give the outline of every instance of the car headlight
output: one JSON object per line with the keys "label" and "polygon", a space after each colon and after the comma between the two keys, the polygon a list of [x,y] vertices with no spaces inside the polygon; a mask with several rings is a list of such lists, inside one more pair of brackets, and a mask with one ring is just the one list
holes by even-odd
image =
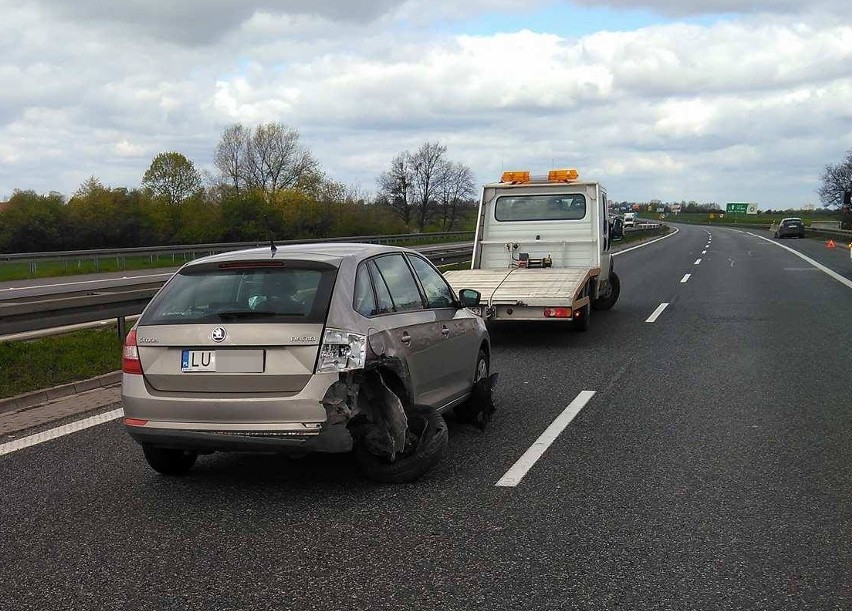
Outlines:
{"label": "car headlight", "polygon": [[324,334],[317,367],[317,373],[342,372],[364,368],[366,360],[366,352],[367,336],[333,328],[327,328]]}

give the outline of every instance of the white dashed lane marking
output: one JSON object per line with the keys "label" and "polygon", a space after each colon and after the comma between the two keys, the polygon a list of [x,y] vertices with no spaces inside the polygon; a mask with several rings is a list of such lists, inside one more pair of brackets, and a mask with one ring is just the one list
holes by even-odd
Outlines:
{"label": "white dashed lane marking", "polygon": [[670,303],[661,303],[651,315],[646,319],[645,323],[654,323],[659,317],[669,304]]}
{"label": "white dashed lane marking", "polygon": [[594,395],[595,391],[583,390],[578,395],[548,427],[532,445],[495,485],[502,487],[516,487],[526,474],[562,432]]}

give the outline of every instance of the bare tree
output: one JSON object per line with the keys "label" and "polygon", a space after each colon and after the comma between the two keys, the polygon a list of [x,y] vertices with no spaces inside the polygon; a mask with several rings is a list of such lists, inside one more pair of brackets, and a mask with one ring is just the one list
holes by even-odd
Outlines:
{"label": "bare tree", "polygon": [[247,161],[247,153],[249,134],[245,127],[240,124],[235,124],[225,129],[216,148],[214,160],[224,182],[238,191],[244,185],[243,174]]}
{"label": "bare tree", "polygon": [[248,129],[239,124],[231,126],[224,131],[216,150],[215,162],[223,180],[238,190],[258,190],[269,200],[284,189],[298,188],[303,182],[319,173],[319,165],[308,149],[301,145],[298,131],[279,123],[268,123]]}
{"label": "bare tree", "polygon": [[413,201],[416,212],[418,227],[422,232],[436,211],[435,199],[438,195],[440,182],[442,175],[442,167],[445,162],[446,147],[437,142],[424,142],[414,154],[410,155],[410,163],[413,180],[412,184],[413,190]]}
{"label": "bare tree", "polygon": [[842,161],[836,165],[827,164],[824,170],[820,177],[821,184],[817,192],[825,208],[836,206],[840,206],[842,204],[844,192],[852,189],[852,149],[850,149]]}
{"label": "bare tree", "polygon": [[456,220],[459,204],[473,197],[475,188],[472,170],[467,166],[459,162],[446,161],[441,165],[440,178],[438,184],[438,199],[442,216],[442,226],[444,231],[451,231]]}
{"label": "bare tree", "polygon": [[469,167],[446,159],[447,148],[439,143],[426,141],[414,152],[404,151],[393,158],[390,169],[378,177],[378,199],[388,204],[407,225],[414,223],[421,232],[439,212],[444,230],[451,228],[456,219],[459,205],[471,197],[474,191],[473,174]]}
{"label": "bare tree", "polygon": [[405,151],[396,155],[393,159],[389,170],[379,175],[377,182],[379,199],[387,203],[406,225],[410,224],[414,214],[413,199],[413,176],[409,153]]}

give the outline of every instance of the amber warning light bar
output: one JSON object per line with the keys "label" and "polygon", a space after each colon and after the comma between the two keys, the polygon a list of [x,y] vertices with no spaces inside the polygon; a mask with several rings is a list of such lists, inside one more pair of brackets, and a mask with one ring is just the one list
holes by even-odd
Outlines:
{"label": "amber warning light bar", "polygon": [[[547,182],[567,182],[576,181],[579,177],[579,172],[575,169],[557,169],[548,171]],[[523,184],[533,182],[530,171],[507,171],[502,173],[500,183]],[[534,182],[538,182],[542,179],[538,179]]]}

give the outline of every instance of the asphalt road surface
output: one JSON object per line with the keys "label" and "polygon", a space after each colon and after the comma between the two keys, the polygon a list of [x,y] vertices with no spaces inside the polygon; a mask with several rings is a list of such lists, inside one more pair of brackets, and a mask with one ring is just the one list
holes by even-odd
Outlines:
{"label": "asphalt road surface", "polygon": [[[153,472],[116,421],[0,457],[0,609],[302,609],[852,609],[852,276],[847,249],[828,250],[817,240],[783,240],[782,245],[805,251],[841,278],[832,277],[769,240],[733,229],[681,226],[678,234],[615,258],[622,285],[621,299],[610,312],[593,312],[590,331],[578,334],[562,323],[492,327],[493,369],[500,373],[495,419],[484,433],[450,421],[450,450],[440,465],[415,484],[382,487],[360,479],[348,456],[316,456],[291,461],[274,456],[216,455],[201,458],[189,478],[166,478]],[[565,426],[514,486],[496,485],[555,420]],[[577,397],[589,399],[577,412]]]}

